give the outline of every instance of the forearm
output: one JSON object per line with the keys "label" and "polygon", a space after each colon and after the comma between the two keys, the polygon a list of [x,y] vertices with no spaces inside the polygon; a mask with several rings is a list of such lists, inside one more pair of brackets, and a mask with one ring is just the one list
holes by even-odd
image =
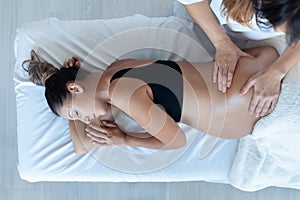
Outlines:
{"label": "forearm", "polygon": [[156,138],[150,135],[151,136],[146,138],[144,137],[138,137],[127,134],[126,136],[125,143],[126,146],[137,147],[144,147],[154,149],[168,150],[177,149],[182,147],[186,145],[183,145],[182,142],[177,142],[174,140],[168,144],[166,144],[162,142]]}
{"label": "forearm", "polygon": [[[283,53],[275,62],[273,66],[276,66],[277,68],[273,70],[279,71],[277,72],[280,74],[281,78],[285,77],[286,75],[295,64],[299,61],[300,61],[300,44],[299,42],[293,47],[288,47]],[[279,68],[277,67],[280,66]]]}
{"label": "forearm", "polygon": [[74,148],[74,152],[78,154],[84,154],[94,147],[95,146],[91,143],[91,139],[90,138],[86,136],[85,132],[86,124],[82,123],[84,122],[71,120],[69,122],[69,126],[72,140]]}
{"label": "forearm", "polygon": [[205,1],[189,5],[185,5],[185,7],[189,13],[206,34],[214,45],[216,47],[220,46],[222,44],[230,39],[227,35],[223,30],[210,7],[209,3],[205,0]]}

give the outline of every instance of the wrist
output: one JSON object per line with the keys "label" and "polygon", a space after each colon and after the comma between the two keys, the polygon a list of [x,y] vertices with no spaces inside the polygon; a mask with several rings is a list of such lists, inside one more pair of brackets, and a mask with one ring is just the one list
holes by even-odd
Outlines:
{"label": "wrist", "polygon": [[230,46],[229,45],[231,46],[233,43],[230,38],[226,35],[227,36],[216,38],[218,39],[213,40],[213,39],[211,40],[216,49],[226,46]]}
{"label": "wrist", "polygon": [[270,72],[268,73],[271,73],[273,77],[278,79],[281,80],[285,77],[287,73],[286,68],[285,66],[281,65],[272,65],[266,70]]}

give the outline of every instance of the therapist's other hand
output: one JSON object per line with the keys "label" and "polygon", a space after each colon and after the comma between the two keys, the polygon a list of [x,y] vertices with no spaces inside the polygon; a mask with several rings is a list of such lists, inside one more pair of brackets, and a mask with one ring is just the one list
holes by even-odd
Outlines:
{"label": "therapist's other hand", "polygon": [[240,94],[243,95],[247,93],[252,86],[254,89],[250,103],[249,108],[249,113],[254,114],[258,117],[262,117],[272,112],[274,108],[278,101],[279,95],[280,93],[281,81],[284,76],[276,71],[271,69],[276,69],[276,65],[275,68],[271,65],[272,66],[264,70],[258,72],[250,77],[240,90]]}
{"label": "therapist's other hand", "polygon": [[246,53],[241,50],[230,40],[225,40],[220,43],[220,44],[216,45],[216,53],[213,72],[213,83],[217,83],[219,91],[226,93],[226,89],[230,87],[232,83],[233,77],[237,63],[240,57],[246,56],[247,57],[252,57],[251,55]]}
{"label": "therapist's other hand", "polygon": [[112,122],[106,121],[101,121],[101,125],[100,123],[92,123],[86,128],[87,136],[91,138],[93,144],[101,146],[124,146],[126,141],[126,133],[123,132],[117,125]]}

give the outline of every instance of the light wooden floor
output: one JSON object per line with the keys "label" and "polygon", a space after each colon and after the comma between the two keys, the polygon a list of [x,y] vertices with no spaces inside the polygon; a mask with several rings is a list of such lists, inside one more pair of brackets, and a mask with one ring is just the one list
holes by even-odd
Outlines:
{"label": "light wooden floor", "polygon": [[12,78],[14,64],[13,41],[15,36],[16,28],[21,24],[50,17],[57,17],[61,19],[87,19],[120,17],[139,13],[148,16],[169,16],[172,12],[172,4],[173,0],[0,0],[0,59],[1,63],[0,82],[0,191],[0,200],[56,200],[103,199],[108,200],[113,199],[148,200],[153,199],[158,200],[162,199],[171,200],[193,199],[216,200],[228,199],[235,200],[258,200],[262,199],[267,200],[279,200],[283,199],[288,200],[300,199],[300,191],[290,189],[274,188],[270,188],[254,193],[246,193],[227,185],[198,182],[162,183],[61,183],[45,182],[32,184],[20,179],[17,170],[16,116],[14,85]]}

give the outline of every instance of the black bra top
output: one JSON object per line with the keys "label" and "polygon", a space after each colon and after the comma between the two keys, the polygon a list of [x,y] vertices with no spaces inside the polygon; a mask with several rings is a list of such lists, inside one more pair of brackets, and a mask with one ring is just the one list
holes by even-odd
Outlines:
{"label": "black bra top", "polygon": [[153,95],[153,103],[161,105],[165,109],[166,113],[172,117],[175,122],[179,122],[181,117],[183,97],[183,83],[182,72],[180,68],[176,62],[170,61],[163,61],[159,60],[155,62],[146,66],[135,68],[130,68],[121,70],[114,74],[111,79],[110,82],[118,78],[125,77],[130,78],[134,78],[142,80],[148,84],[152,91]]}

